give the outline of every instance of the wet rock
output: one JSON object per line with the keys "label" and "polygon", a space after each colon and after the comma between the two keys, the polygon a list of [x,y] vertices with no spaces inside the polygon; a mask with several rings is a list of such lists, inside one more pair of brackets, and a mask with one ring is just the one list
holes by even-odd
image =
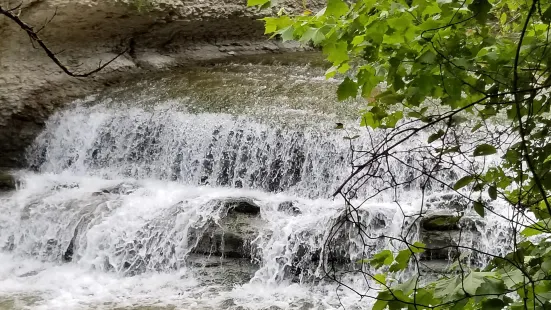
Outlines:
{"label": "wet rock", "polygon": [[76,183],[70,183],[68,184],[58,184],[53,187],[53,190],[59,190],[66,189],[79,188],[79,185]]}
{"label": "wet rock", "polygon": [[290,215],[298,215],[302,214],[301,210],[297,207],[296,207],[294,202],[290,201],[286,201],[279,204],[278,209],[278,211],[283,212]]}
{"label": "wet rock", "polygon": [[15,190],[16,188],[16,180],[13,175],[10,174],[5,172],[0,172],[0,191],[8,191]]}
{"label": "wet rock", "polygon": [[234,299],[230,298],[228,299],[227,299],[222,302],[221,301],[220,307],[223,309],[227,309],[225,308],[231,307],[236,305]]}
{"label": "wet rock", "polygon": [[63,254],[63,261],[68,262],[72,261],[74,253],[74,247],[75,237],[73,237],[70,242],[69,245],[66,250]]}
{"label": "wet rock", "polygon": [[31,277],[39,274],[42,270],[33,270],[35,271],[31,271],[18,276],[18,277],[22,278]]}
{"label": "wet rock", "polygon": [[228,213],[234,212],[253,215],[260,215],[260,207],[250,198],[232,198],[223,202],[224,207],[228,208]]}
{"label": "wet rock", "polygon": [[[426,204],[426,208],[430,211],[444,210],[451,212],[455,211],[458,212],[472,212],[473,201],[457,193],[445,193],[443,194],[437,194],[427,199]],[[487,208],[492,209],[491,204],[487,203],[486,206]]]}
{"label": "wet rock", "polygon": [[251,198],[233,198],[228,200],[220,201],[221,211],[221,218],[217,223],[212,221],[202,233],[193,251],[194,253],[211,254],[225,257],[238,258],[251,258],[253,250],[251,243],[259,234],[261,227],[265,225],[264,221],[260,218],[260,208]]}
{"label": "wet rock", "polygon": [[459,212],[464,211],[468,208],[469,204],[469,200],[456,193],[445,193],[447,194],[436,195],[428,199],[426,203],[427,210],[440,210],[455,211]]}
{"label": "wet rock", "polygon": [[456,213],[452,213],[443,211],[445,212],[434,212],[427,215],[421,219],[421,225],[424,230],[429,231],[444,231],[455,230],[459,229],[459,223],[462,217],[462,216]]}
{"label": "wet rock", "polygon": [[94,193],[94,195],[109,194],[127,195],[133,193],[138,187],[137,185],[133,184],[124,183],[120,183],[120,184],[107,188],[103,189],[99,192]]}
{"label": "wet rock", "polygon": [[[219,284],[232,286],[238,284],[243,284],[250,281],[258,269],[258,265],[251,263],[249,259],[235,258],[225,258],[192,254],[186,257],[186,263],[195,274],[198,280],[207,284]],[[228,306],[235,306],[235,302],[231,299],[222,302]]]}
{"label": "wet rock", "polygon": [[458,250],[456,246],[458,245],[458,240],[460,240],[460,231],[422,231],[421,236],[421,242],[425,244],[425,252],[422,252],[421,259],[426,260],[447,260],[457,256]]}
{"label": "wet rock", "polygon": [[300,306],[299,310],[309,310],[314,309],[314,304],[313,304],[309,302],[306,302]]}
{"label": "wet rock", "polygon": [[420,272],[424,275],[429,274],[445,274],[450,272],[450,262],[447,260],[438,260],[434,259],[436,260],[427,261],[423,261],[419,262],[419,268]]}

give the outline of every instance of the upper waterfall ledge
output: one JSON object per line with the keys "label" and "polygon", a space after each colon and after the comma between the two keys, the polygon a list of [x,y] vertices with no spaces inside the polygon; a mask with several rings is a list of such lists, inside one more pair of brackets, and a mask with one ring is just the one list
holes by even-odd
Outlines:
{"label": "upper waterfall ledge", "polygon": [[[53,111],[76,98],[96,91],[131,76],[182,65],[238,56],[301,49],[297,44],[283,44],[273,41],[267,41],[263,34],[263,24],[257,19],[274,12],[247,8],[245,0],[149,0],[145,1],[127,0],[25,0],[16,13],[22,20],[36,29],[40,29],[49,20],[40,33],[40,37],[68,68],[79,73],[91,71],[128,48],[128,52],[118,58],[106,68],[91,78],[72,78],[62,72],[41,49],[34,48],[25,32],[5,16],[0,16],[0,116],[0,164],[6,167],[16,167],[24,165],[21,153],[41,129],[44,121]],[[292,10],[299,9],[296,1],[289,1],[284,5]],[[14,1],[0,0],[0,5],[7,9]],[[321,0],[310,1],[312,7],[320,7]]]}

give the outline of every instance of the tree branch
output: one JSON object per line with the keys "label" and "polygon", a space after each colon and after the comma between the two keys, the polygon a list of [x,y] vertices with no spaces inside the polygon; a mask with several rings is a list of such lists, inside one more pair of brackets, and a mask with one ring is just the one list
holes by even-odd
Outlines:
{"label": "tree branch", "polygon": [[130,49],[127,48],[118,54],[113,58],[104,64],[93,70],[85,73],[77,73],[72,71],[68,68],[58,59],[56,55],[45,43],[38,35],[38,32],[34,30],[31,26],[24,22],[17,16],[11,13],[14,9],[6,9],[0,6],[0,14],[5,16],[11,20],[15,23],[24,31],[25,31],[31,40],[32,43],[36,42],[44,51],[51,60],[66,74],[72,77],[88,77],[102,70],[122,55],[126,53]]}

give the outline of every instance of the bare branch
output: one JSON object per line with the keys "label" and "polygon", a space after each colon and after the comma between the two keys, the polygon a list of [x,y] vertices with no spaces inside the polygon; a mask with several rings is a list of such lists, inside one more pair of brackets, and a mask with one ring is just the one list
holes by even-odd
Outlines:
{"label": "bare branch", "polygon": [[[36,32],[31,26],[24,22],[17,16],[11,12],[22,5],[20,5],[15,8],[11,9],[6,9],[0,6],[0,14],[5,16],[17,24],[20,28],[26,32],[34,46],[35,41],[44,51],[47,55],[63,72],[72,77],[88,77],[102,70],[129,50],[129,48],[127,48],[118,54],[107,62],[102,65],[101,64],[95,69],[91,71],[84,73],[78,73],[74,72],[68,68],[57,58],[56,53],[54,53],[38,35],[38,32],[42,30],[43,27]],[[48,23],[52,20],[50,19],[47,23]]]}

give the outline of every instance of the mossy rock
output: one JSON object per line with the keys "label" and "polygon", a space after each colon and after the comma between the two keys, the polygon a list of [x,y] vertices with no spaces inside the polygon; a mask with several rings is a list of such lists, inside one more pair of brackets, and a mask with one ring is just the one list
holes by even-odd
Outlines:
{"label": "mossy rock", "polygon": [[459,230],[459,222],[462,216],[458,215],[450,214],[433,214],[423,219],[421,222],[423,229],[430,231],[440,231]]}
{"label": "mossy rock", "polygon": [[0,172],[0,191],[6,191],[15,190],[16,188],[16,179],[11,174],[3,172]]}

